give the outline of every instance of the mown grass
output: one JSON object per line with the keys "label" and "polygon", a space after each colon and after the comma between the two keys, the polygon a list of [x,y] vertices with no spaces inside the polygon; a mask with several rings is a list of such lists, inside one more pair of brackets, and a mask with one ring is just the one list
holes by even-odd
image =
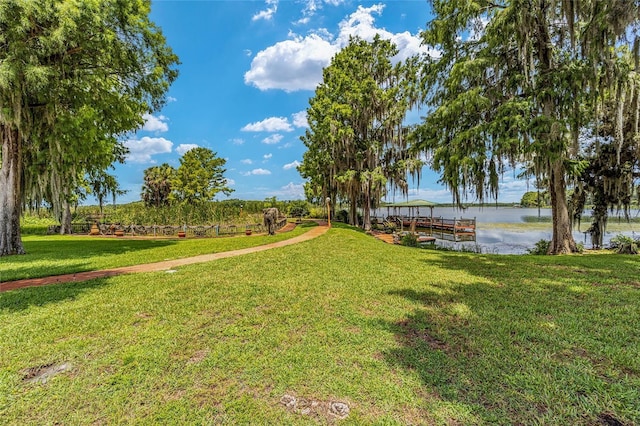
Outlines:
{"label": "mown grass", "polygon": [[[343,424],[598,424],[599,419],[614,419],[627,424],[640,423],[640,284],[638,276],[640,257],[602,254],[567,256],[495,256],[433,251],[386,245],[362,233],[336,225],[326,234],[308,242],[269,251],[182,267],[176,272],[140,274],[0,293],[0,418],[6,424],[218,424],[308,424],[334,422],[325,407],[334,400],[348,404],[351,411]],[[70,368],[42,382],[29,381],[39,367],[66,363]],[[279,403],[286,394],[308,403],[295,409]]]}
{"label": "mown grass", "polygon": [[315,222],[305,222],[291,231],[277,234],[273,236],[265,235],[207,238],[168,239],[164,238],[150,238],[138,239],[127,237],[101,237],[61,235],[38,236],[32,235],[22,237],[27,254],[0,260],[0,282],[28,278],[37,278],[47,276],[133,265],[187,257],[208,253],[222,252],[256,246],[288,239],[306,232],[310,226],[315,226]]}

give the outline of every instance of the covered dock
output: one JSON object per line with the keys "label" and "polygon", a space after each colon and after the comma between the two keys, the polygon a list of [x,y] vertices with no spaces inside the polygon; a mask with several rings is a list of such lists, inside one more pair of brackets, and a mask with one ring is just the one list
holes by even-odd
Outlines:
{"label": "covered dock", "polygon": [[[438,207],[438,203],[426,200],[417,199],[402,202],[390,203],[381,203],[380,207],[388,209],[386,218],[376,218],[384,223],[394,223],[401,232],[408,231],[424,234],[446,240],[461,241],[476,241],[476,218],[444,218],[440,216],[434,216],[434,207]],[[419,211],[422,207],[423,214]]]}

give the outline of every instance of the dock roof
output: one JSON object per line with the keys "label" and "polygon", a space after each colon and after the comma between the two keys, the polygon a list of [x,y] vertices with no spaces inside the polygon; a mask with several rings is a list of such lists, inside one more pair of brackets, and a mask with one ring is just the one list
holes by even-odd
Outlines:
{"label": "dock roof", "polygon": [[381,202],[380,207],[433,207],[438,206],[438,203],[433,202],[427,200],[418,199],[412,200],[407,201],[390,203],[386,202]]}

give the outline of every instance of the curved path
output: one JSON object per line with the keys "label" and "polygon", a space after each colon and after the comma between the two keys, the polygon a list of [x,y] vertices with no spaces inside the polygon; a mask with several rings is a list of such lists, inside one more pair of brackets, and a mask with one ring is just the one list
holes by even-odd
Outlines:
{"label": "curved path", "polygon": [[0,282],[0,292],[35,286],[40,286],[58,283],[79,282],[99,278],[115,276],[125,274],[169,270],[179,266],[205,262],[236,256],[263,251],[271,249],[295,244],[315,238],[327,232],[329,228],[326,224],[322,223],[301,235],[285,240],[264,245],[230,251],[200,255],[191,257],[158,262],[121,267],[103,270],[90,271],[46,277],[20,280],[4,282]]}

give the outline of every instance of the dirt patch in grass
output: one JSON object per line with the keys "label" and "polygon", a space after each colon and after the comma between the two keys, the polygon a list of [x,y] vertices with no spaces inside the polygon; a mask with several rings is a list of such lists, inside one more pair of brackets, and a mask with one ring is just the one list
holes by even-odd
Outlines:
{"label": "dirt patch in grass", "polygon": [[598,417],[597,421],[598,421],[597,425],[608,426],[627,426],[627,424],[617,419],[615,415],[611,413],[601,413]]}
{"label": "dirt patch in grass", "polygon": [[617,290],[623,288],[627,286],[631,287],[635,289],[640,289],[640,282],[636,281],[632,281],[630,282],[622,283],[610,284],[599,282],[592,282],[591,285],[595,287],[605,287],[610,289]]}
{"label": "dirt patch in grass", "polygon": [[23,381],[27,383],[46,383],[51,378],[56,375],[73,369],[73,364],[66,362],[64,363],[54,364],[50,364],[29,368],[22,371],[23,375]]}
{"label": "dirt patch in grass", "polygon": [[200,362],[204,360],[209,353],[209,349],[203,349],[205,350],[200,350],[196,352],[191,356],[187,362],[189,364],[195,364]]}
{"label": "dirt patch in grass", "polygon": [[419,324],[411,320],[407,319],[399,322],[398,325],[402,331],[401,334],[402,343],[412,347],[421,342],[425,343],[432,349],[446,352],[451,348],[444,342],[431,335],[426,329],[419,327]]}
{"label": "dirt patch in grass", "polygon": [[279,403],[289,411],[293,413],[327,421],[341,420],[347,418],[350,412],[350,407],[347,403],[340,401],[324,401],[311,398],[299,397],[290,394],[286,394],[281,397]]}

